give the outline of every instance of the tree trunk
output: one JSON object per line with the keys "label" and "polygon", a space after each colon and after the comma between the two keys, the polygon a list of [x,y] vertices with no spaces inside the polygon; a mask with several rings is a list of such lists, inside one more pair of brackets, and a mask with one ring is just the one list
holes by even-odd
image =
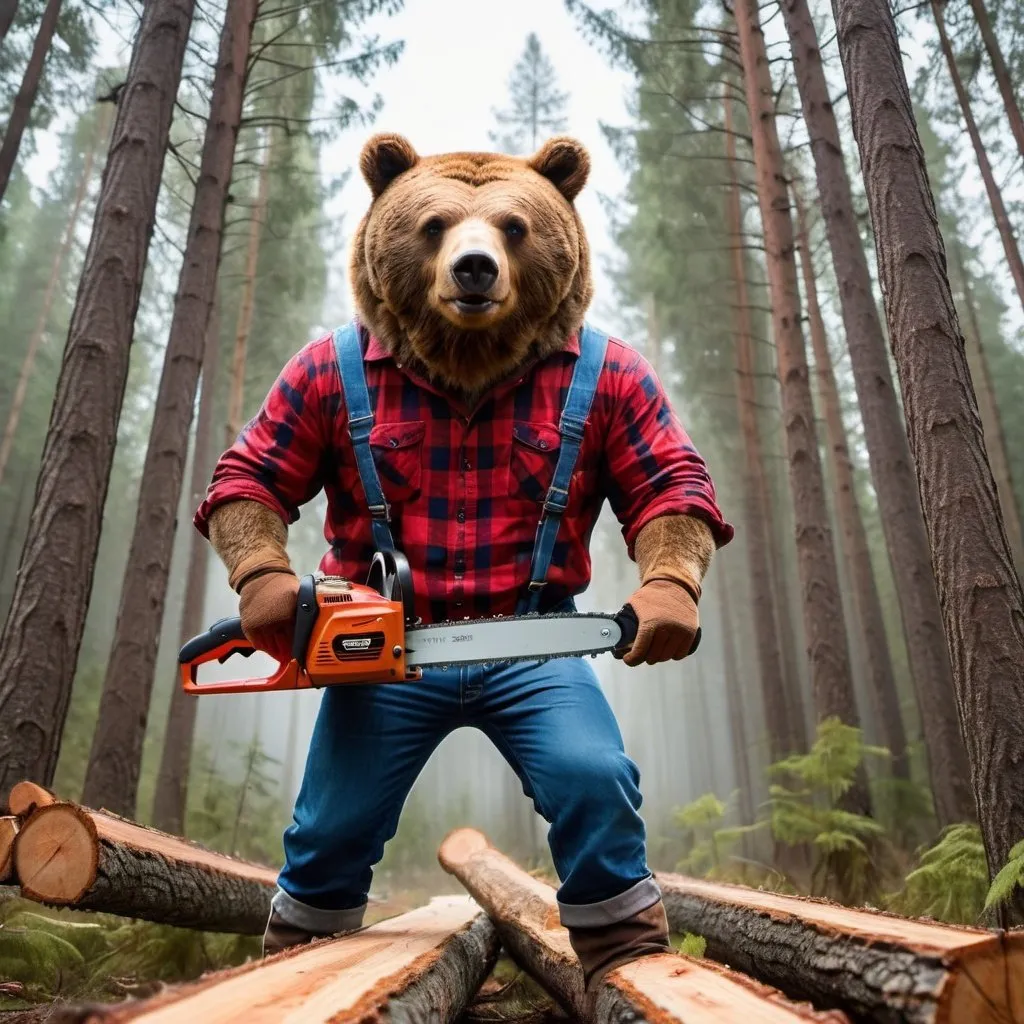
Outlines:
{"label": "tree trunk", "polygon": [[1000,1024],[1014,1019],[1024,997],[1024,934],[1003,937],[994,932],[905,919],[875,911],[852,909],[822,901],[703,881],[670,874],[657,875],[672,930],[702,935],[707,941],[707,955],[780,989],[792,998],[811,1000],[816,1006],[842,1009],[855,1020],[939,1024]]}
{"label": "tree trunk", "polygon": [[981,137],[945,26],[942,3],[932,0],[932,10],[939,35],[940,44],[954,87],[992,210],[1007,261],[1020,301],[1024,306],[1024,265],[1010,218]]}
{"label": "tree trunk", "polygon": [[975,817],[967,759],[957,720],[951,665],[943,635],[941,616],[922,511],[899,403],[893,386],[886,341],[875,300],[867,260],[858,229],[840,135],[826,84],[815,28],[806,0],[784,0],[782,8],[788,29],[804,116],[809,132],[823,217],[838,285],[842,315],[873,482],[899,606],[911,675],[914,683],[935,806],[940,826]]}
{"label": "tree trunk", "polygon": [[14,506],[10,510],[9,525],[5,535],[3,548],[0,554],[0,581],[6,577],[8,567],[14,548],[25,505],[30,493],[31,483],[31,475],[27,470],[22,473],[18,484],[17,495]]}
{"label": "tree trunk", "polygon": [[739,797],[739,814],[743,825],[754,824],[753,776],[751,770],[743,714],[744,704],[740,682],[734,643],[735,635],[733,611],[729,596],[728,575],[725,566],[720,566],[716,576],[716,583],[719,595],[723,650],[723,673],[732,750]]}
{"label": "tree trunk", "polygon": [[256,201],[250,221],[245,270],[234,344],[225,441],[226,448],[232,446],[241,430],[244,400],[245,370],[248,342],[252,324],[262,224],[266,214],[269,191],[274,129],[270,126],[267,130],[267,143],[263,161],[260,168]]}
{"label": "tree trunk", "polygon": [[736,148],[730,98],[724,99],[729,188],[725,191],[735,293],[734,322],[736,353],[736,384],[737,408],[745,454],[744,511],[746,542],[758,659],[771,760],[779,760],[800,749],[794,729],[794,717],[798,712],[790,706],[784,679],[783,663],[774,612],[779,602],[773,588],[768,556],[772,546],[764,498],[767,491],[763,453],[757,419],[757,400],[754,375],[753,344],[742,225],[742,217],[736,163]]}
{"label": "tree trunk", "polygon": [[260,1024],[289,1020],[310,1024],[368,1024],[372,1021],[411,1024],[450,1024],[461,1016],[498,959],[499,945],[494,927],[467,896],[441,896],[422,907],[351,934],[267,960],[256,960],[229,970],[208,974],[196,982],[170,987],[148,1000],[129,1000],[113,1006],[73,1008],[55,1013],[54,1024],[212,1024],[233,1021]]}
{"label": "tree trunk", "polygon": [[1024,535],[1016,493],[1014,487],[1001,416],[991,378],[972,290],[972,282],[967,270],[961,243],[957,235],[953,234],[950,241],[954,265],[962,293],[966,319],[965,341],[967,358],[978,399],[986,446],[998,492],[1007,536],[1019,574],[1024,572]]}
{"label": "tree trunk", "polygon": [[39,807],[48,806],[56,801],[56,796],[49,790],[27,780],[23,780],[12,787],[8,801],[8,807],[9,813],[20,818],[26,818]]}
{"label": "tree trunk", "polygon": [[277,871],[210,851],[173,836],[70,803],[57,802],[36,810],[20,829],[14,852],[15,868],[24,897],[48,904],[122,915],[177,926],[249,934],[262,934],[276,887]]}
{"label": "tree trunk", "polygon": [[[796,521],[796,536],[808,654],[817,721],[834,716],[849,726],[859,726],[838,579],[838,571],[831,537],[800,316],[800,304],[787,183],[774,115],[774,96],[756,0],[737,0],[735,10],[753,139],[758,191],[763,223],[784,422]],[[860,813],[871,813],[865,772],[861,771],[843,800],[846,809]]]}
{"label": "tree trunk", "polygon": [[76,189],[64,235],[55,255],[43,297],[37,321],[22,363],[0,445],[0,482],[2,482],[13,446],[35,360],[44,337],[64,264],[73,244],[79,216],[91,181],[96,152],[107,138],[109,131],[109,110],[105,107],[97,119],[95,136],[85,153],[80,180]]}
{"label": "tree trunk", "polygon": [[195,0],[151,0],[144,7],[125,86],[120,95],[118,113],[57,386],[37,484],[36,497],[11,606],[0,641],[0,799],[14,782],[29,777],[47,784],[52,780],[86,615],[129,360],[129,354],[148,246],[153,227],[163,162]]}
{"label": "tree trunk", "polygon": [[19,0],[0,0],[0,43],[2,43],[12,25],[16,15],[19,3]]}
{"label": "tree trunk", "polygon": [[1017,102],[1012,80],[983,0],[970,0],[970,4],[976,20],[985,46],[992,64],[995,79],[1001,95],[1020,158],[1024,161],[1024,120]]}
{"label": "tree trunk", "polygon": [[17,885],[14,875],[13,860],[12,856],[14,843],[19,829],[19,821],[17,817],[11,815],[0,817],[0,885]]}
{"label": "tree trunk", "polygon": [[[1007,710],[1024,707],[1024,597],[1003,528],[997,491],[988,462],[961,332],[946,273],[946,259],[891,12],[885,0],[834,0],[839,44],[850,95],[854,131],[860,151],[890,335],[904,398],[908,433],[915,462],[953,670],[962,731],[967,746],[973,787],[991,873],[1005,865],[1010,850],[1024,835],[1024,718]],[[1024,890],[1018,890],[1012,902],[1000,910],[1004,925],[1024,923]]]}
{"label": "tree trunk", "polygon": [[[12,174],[25,130],[28,125],[45,64],[59,20],[63,0],[47,0],[26,69],[12,108],[6,131],[0,149],[0,201],[2,201]],[[13,9],[9,14],[12,21],[14,14]]]}
{"label": "tree trunk", "polygon": [[848,1022],[842,1014],[819,1014],[809,1007],[795,1005],[773,990],[716,965],[671,954],[650,955],[608,974],[599,992],[593,1019],[583,1013],[583,975],[567,930],[558,924],[558,908],[553,887],[530,875],[488,844],[483,835],[468,828],[451,833],[441,845],[439,858],[444,869],[458,878],[495,924],[503,944],[515,961],[553,996],[566,1010],[583,1020],[593,1020],[594,1024],[661,1024],[751,1020],[787,1024],[798,1021]]}
{"label": "tree trunk", "polygon": [[[176,678],[173,686],[154,798],[153,821],[156,827],[175,834],[185,834],[189,778],[197,710],[197,698],[185,692]],[[199,502],[212,473],[214,460],[212,445],[220,348],[220,308],[216,300],[207,328],[202,367],[202,385],[194,444],[190,491],[193,505]],[[201,537],[192,533],[179,638],[182,644],[202,631],[207,624],[204,615],[210,547]]]}
{"label": "tree trunk", "polygon": [[200,169],[147,453],[141,479],[136,520],[125,571],[120,607],[83,792],[84,802],[128,815],[135,814],[138,784],[186,455],[206,333],[214,298],[222,245],[224,217],[242,111],[246,72],[258,0],[228,0]]}
{"label": "tree trunk", "polygon": [[866,531],[856,496],[853,467],[842,417],[840,398],[819,303],[805,208],[798,191],[794,188],[802,269],[812,347],[825,420],[827,444],[831,455],[836,488],[835,503],[864,651],[868,687],[883,743],[892,755],[892,773],[897,778],[909,780],[910,774],[907,744],[885,626],[885,618],[872,565]]}

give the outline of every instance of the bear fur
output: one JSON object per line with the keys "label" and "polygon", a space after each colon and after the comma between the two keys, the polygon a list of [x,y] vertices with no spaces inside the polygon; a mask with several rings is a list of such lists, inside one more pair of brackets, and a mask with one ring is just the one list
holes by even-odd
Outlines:
{"label": "bear fur", "polygon": [[[493,153],[452,153],[421,158],[403,137],[384,133],[368,140],[359,165],[374,198],[355,236],[350,274],[356,305],[365,324],[396,358],[451,393],[473,398],[527,363],[560,350],[581,325],[593,293],[587,237],[573,203],[589,174],[589,157],[582,144],[562,136],[552,139],[527,160]],[[497,256],[499,277],[490,291],[495,306],[486,313],[464,317],[453,303],[452,256],[476,245]]]}

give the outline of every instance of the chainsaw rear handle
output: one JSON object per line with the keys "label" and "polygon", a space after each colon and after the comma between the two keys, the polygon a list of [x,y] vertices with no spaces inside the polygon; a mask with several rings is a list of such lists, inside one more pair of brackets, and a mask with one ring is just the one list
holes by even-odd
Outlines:
{"label": "chainsaw rear handle", "polygon": [[[612,652],[616,658],[622,658],[631,648],[635,641],[639,625],[637,616],[631,605],[627,604],[615,615],[615,621],[619,626],[621,633],[619,642]],[[692,655],[698,648],[701,638],[701,629],[698,625],[691,648],[687,656]]]}

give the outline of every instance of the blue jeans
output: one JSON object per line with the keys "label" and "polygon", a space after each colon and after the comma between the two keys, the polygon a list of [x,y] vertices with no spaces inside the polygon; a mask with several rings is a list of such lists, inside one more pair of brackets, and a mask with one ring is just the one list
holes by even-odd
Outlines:
{"label": "blue jeans", "polygon": [[549,844],[561,885],[558,894],[562,923],[569,927],[594,927],[623,920],[654,904],[661,896],[647,866],[638,769],[624,752],[620,731],[588,660],[570,658],[538,663],[468,666],[426,670],[418,683],[332,687],[324,692],[292,824],[284,836],[286,860],[273,906],[289,923],[324,934],[360,926],[374,867],[397,829],[401,809],[418,774],[444,737],[459,726],[476,726],[488,736],[515,771],[538,812],[550,823]]}

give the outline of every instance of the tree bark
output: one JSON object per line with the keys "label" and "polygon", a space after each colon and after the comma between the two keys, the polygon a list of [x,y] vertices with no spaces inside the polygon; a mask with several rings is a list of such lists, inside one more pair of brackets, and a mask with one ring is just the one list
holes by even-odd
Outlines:
{"label": "tree bark", "polygon": [[225,441],[226,448],[232,446],[241,430],[244,400],[245,371],[248,343],[252,325],[262,225],[266,215],[269,191],[274,129],[270,126],[267,130],[267,143],[263,161],[260,168],[256,201],[251,217],[241,300],[237,322],[233,353]]}
{"label": "tree bark", "polygon": [[[197,710],[197,698],[185,692],[176,679],[172,692],[154,798],[153,821],[156,827],[175,834],[185,834],[189,779]],[[194,445],[190,489],[193,504],[198,504],[212,474],[214,459],[212,445],[220,348],[220,324],[219,305],[216,301],[208,324],[202,366],[202,384]],[[192,533],[181,620],[180,640],[182,644],[203,631],[206,624],[204,613],[210,545]]]}
{"label": "tree bark", "polygon": [[864,651],[867,682],[883,743],[892,755],[892,773],[897,778],[909,780],[910,770],[905,733],[885,626],[885,618],[872,565],[866,531],[856,496],[853,467],[842,416],[840,398],[819,303],[805,207],[798,191],[794,189],[802,270],[812,347],[825,420],[827,444],[831,455],[836,487],[835,503]]}
{"label": "tree bark", "polygon": [[1012,80],[983,0],[969,0],[981,35],[993,67],[994,76],[1002,98],[1012,133],[1016,142],[1020,158],[1024,161],[1024,119],[1017,101]]}
{"label": "tree bark", "polygon": [[22,363],[0,445],[0,482],[2,482],[10,456],[36,358],[45,334],[64,264],[72,247],[80,213],[91,181],[96,152],[107,138],[109,131],[109,109],[104,105],[103,111],[97,118],[95,135],[85,153],[81,176],[72,201],[71,210],[62,240],[54,257],[35,327]]}
{"label": "tree bark", "polygon": [[734,766],[739,794],[739,813],[743,825],[753,824],[755,819],[753,792],[753,779],[744,725],[743,702],[734,643],[735,637],[733,610],[729,595],[728,574],[724,566],[720,566],[716,579],[720,605],[720,616],[722,627],[723,659],[723,673]]}
{"label": "tree bark", "polygon": [[1012,935],[901,918],[876,911],[851,909],[827,902],[693,879],[662,873],[658,877],[672,930],[698,933],[707,940],[707,954],[784,991],[788,996],[843,1010],[855,1020],[931,1024],[995,1024],[1012,1020],[1024,997],[1024,933]]}
{"label": "tree bark", "polygon": [[837,281],[843,320],[873,482],[899,606],[910,669],[918,705],[936,812],[940,825],[972,819],[975,814],[966,753],[959,729],[949,656],[942,632],[942,621],[918,490],[900,408],[891,375],[886,341],[875,300],[867,260],[858,229],[840,135],[824,75],[815,27],[806,0],[783,0],[782,9],[789,34],[803,112],[809,132],[821,207]]}
{"label": "tree bark", "polygon": [[[997,491],[988,462],[961,332],[946,273],[946,259],[891,12],[885,0],[834,0],[839,44],[850,95],[854,131],[860,151],[890,335],[903,394],[908,433],[916,467],[954,675],[961,726],[971,766],[971,778],[991,873],[1005,865],[1010,850],[1024,835],[1024,718],[1007,710],[1024,706],[1024,597],[1003,528]],[[1024,923],[1024,891],[1000,909],[1003,923]]]}
{"label": "tree bark", "polygon": [[1024,572],[1024,533],[1007,450],[1005,435],[986,356],[972,288],[972,280],[968,273],[960,240],[954,233],[950,241],[954,265],[959,282],[966,314],[965,340],[967,357],[978,400],[986,447],[997,488],[1007,536],[1018,572]]}
{"label": "tree bark", "polygon": [[[461,829],[447,836],[438,855],[443,868],[458,878],[495,924],[503,944],[515,961],[553,996],[567,1011],[585,1020],[582,970],[570,943],[568,931],[560,925],[555,889],[519,868],[472,829]],[[808,1007],[794,1005],[778,993],[723,968],[669,953],[647,957],[607,975],[598,995],[594,1024],[625,1024],[629,1022],[705,1024],[715,1021],[755,1020],[780,1024],[805,1020],[849,1024],[843,1014],[820,1014]]]}
{"label": "tree bark", "polygon": [[1020,301],[1024,307],[1024,264],[1008,212],[981,137],[945,26],[942,3],[932,0],[931,6],[939,35],[940,45],[950,74],[987,194],[1007,261]]}
{"label": "tree bark", "polygon": [[[800,316],[800,304],[787,183],[774,115],[774,94],[756,0],[737,0],[734,10],[739,39],[753,139],[758,191],[764,232],[787,449],[796,520],[797,548],[812,687],[818,722],[834,716],[851,726],[859,726],[838,579],[838,571],[831,537]],[[870,813],[870,799],[863,770],[844,798],[845,808],[860,813]]]}
{"label": "tree bark", "polygon": [[12,815],[0,817],[0,885],[15,884],[12,854],[14,844],[19,828],[19,819]]}
{"label": "tree bark", "polygon": [[214,300],[222,243],[224,218],[242,109],[250,45],[258,0],[228,0],[197,185],[147,453],[141,479],[136,520],[125,571],[119,611],[83,791],[84,802],[128,815],[134,814],[142,756],[191,422],[207,329]]}
{"label": "tree bark", "polygon": [[43,903],[122,915],[174,926],[259,935],[265,927],[278,874],[271,869],[211,852],[183,840],[108,814],[59,801],[36,810],[21,827],[13,853],[23,896]]}
{"label": "tree bark", "polygon": [[[125,85],[120,94],[117,117],[58,382],[40,468],[35,500],[11,606],[0,641],[0,799],[15,781],[28,777],[46,784],[52,780],[84,626],[129,360],[129,353],[148,246],[154,221],[162,167],[195,0],[153,0],[145,5]],[[54,579],[60,579],[60,594],[54,592]]]}
{"label": "tree bark", "polygon": [[31,477],[29,471],[25,469],[22,473],[18,482],[17,496],[8,520],[8,528],[5,534],[3,548],[0,554],[0,580],[5,578],[15,543],[25,506],[31,490]]}
{"label": "tree bark", "polygon": [[191,1024],[236,1021],[248,1024],[273,1024],[288,1019],[310,1024],[367,1024],[387,1021],[393,1024],[445,1024],[457,1020],[493,967],[500,949],[494,927],[467,896],[435,897],[429,904],[349,935],[206,976],[193,983],[171,987],[151,999],[104,1007],[87,1007],[55,1012],[54,1024],[158,1024]]}
{"label": "tree bark", "polygon": [[786,690],[781,650],[774,612],[779,604],[778,595],[774,592],[769,562],[772,545],[764,497],[767,492],[763,452],[757,419],[757,399],[754,375],[753,346],[738,177],[736,167],[736,148],[731,101],[727,95],[724,101],[729,186],[726,191],[726,209],[729,228],[735,298],[734,315],[737,411],[741,429],[745,460],[744,496],[745,530],[756,641],[771,760],[779,760],[800,749],[794,729],[794,712]]}
{"label": "tree bark", "polygon": [[2,43],[13,23],[18,9],[19,0],[0,0],[0,43]]}
{"label": "tree bark", "polygon": [[[12,174],[25,130],[28,125],[38,89],[60,15],[63,0],[47,0],[30,56],[19,90],[14,100],[6,131],[0,149],[0,201],[2,201]],[[10,14],[11,21],[14,15],[13,9]]]}

